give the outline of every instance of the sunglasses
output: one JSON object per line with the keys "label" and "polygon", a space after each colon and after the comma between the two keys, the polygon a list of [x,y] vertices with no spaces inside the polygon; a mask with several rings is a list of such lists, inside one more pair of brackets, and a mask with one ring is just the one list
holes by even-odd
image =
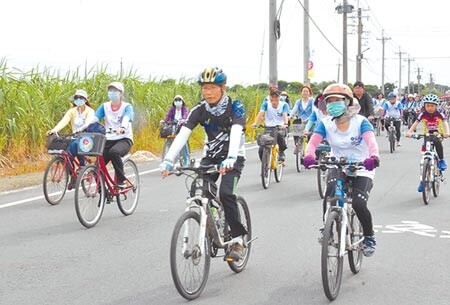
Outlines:
{"label": "sunglasses", "polygon": [[84,99],[85,101],[85,98],[81,96],[74,96],[74,100],[77,99]]}

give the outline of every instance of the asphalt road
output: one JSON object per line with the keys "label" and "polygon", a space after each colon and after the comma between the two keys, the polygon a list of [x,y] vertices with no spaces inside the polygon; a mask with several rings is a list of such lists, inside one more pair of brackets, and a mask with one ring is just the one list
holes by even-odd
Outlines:
{"label": "asphalt road", "polygon": [[[69,192],[59,206],[49,206],[43,198],[41,187],[0,194],[0,305],[73,304],[187,304],[177,292],[170,276],[169,253],[170,239],[175,222],[184,210],[185,187],[183,178],[173,176],[163,179],[158,174],[156,161],[140,165],[142,193],[138,208],[132,216],[124,217],[114,204],[107,205],[98,226],[87,230],[77,221],[73,201],[73,192]],[[447,184],[442,186],[440,195],[426,207],[416,189],[418,184],[419,142],[411,139],[403,139],[403,145],[393,154],[389,154],[387,139],[379,136],[382,165],[377,171],[374,187],[369,202],[377,232],[377,251],[373,257],[364,259],[362,271],[357,276],[351,273],[345,260],[343,280],[340,294],[334,304],[450,304],[450,267],[448,263],[448,250],[450,246],[450,192]],[[320,271],[320,247],[317,242],[318,230],[321,226],[321,201],[318,195],[314,171],[296,173],[290,142],[283,181],[279,183],[272,182],[268,190],[262,190],[259,174],[259,162],[253,145],[249,145],[248,157],[238,192],[245,197],[250,207],[254,235],[259,237],[254,243],[247,268],[241,274],[234,274],[221,259],[213,259],[207,285],[201,297],[191,303],[198,304],[330,304],[323,293]],[[448,161],[450,154],[449,148],[444,148]]]}

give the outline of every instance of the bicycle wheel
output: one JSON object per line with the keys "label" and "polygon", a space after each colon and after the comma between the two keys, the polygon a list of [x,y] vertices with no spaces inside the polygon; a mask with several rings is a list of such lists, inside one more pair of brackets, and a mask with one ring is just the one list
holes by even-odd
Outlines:
{"label": "bicycle wheel", "polygon": [[104,209],[106,198],[105,194],[106,192],[103,177],[98,171],[97,166],[93,165],[90,165],[83,168],[82,172],[80,173],[76,182],[75,193],[75,207],[77,216],[81,224],[87,228],[90,228],[96,225],[100,219]]}
{"label": "bicycle wheel", "polygon": [[276,168],[274,170],[274,174],[276,182],[280,183],[282,178],[283,172],[284,165],[283,162],[279,161],[278,156],[278,154],[276,154],[275,157]]}
{"label": "bicycle wheel", "polygon": [[439,160],[435,159],[435,163],[434,168],[432,187],[433,195],[434,197],[438,197],[440,189],[441,177],[441,173],[438,167],[438,161]]}
{"label": "bicycle wheel", "polygon": [[56,205],[60,203],[64,196],[67,189],[69,178],[69,169],[65,166],[63,157],[57,156],[50,161],[44,173],[43,182],[43,191],[46,199],[48,203],[52,205]]}
{"label": "bicycle wheel", "polygon": [[393,130],[390,130],[389,133],[389,141],[390,149],[390,153],[393,153],[395,150],[395,135]]}
{"label": "bicycle wheel", "polygon": [[364,238],[363,229],[361,224],[354,210],[351,208],[351,213],[349,219],[350,233],[351,249],[348,250],[348,257],[350,269],[356,275],[361,269],[363,257],[363,244]]}
{"label": "bicycle wheel", "polygon": [[238,216],[240,221],[245,228],[247,230],[248,234],[244,236],[244,242],[247,246],[243,248],[244,250],[243,258],[238,261],[228,261],[229,267],[236,273],[241,272],[245,267],[248,261],[250,254],[251,247],[251,243],[247,245],[247,242],[251,240],[252,236],[252,231],[250,215],[249,209],[247,204],[244,198],[240,196],[237,196]]}
{"label": "bicycle wheel", "polygon": [[161,160],[164,161],[165,156],[168,151],[169,150],[171,145],[172,145],[173,139],[169,138],[167,138],[164,145],[162,155]]}
{"label": "bicycle wheel", "polygon": [[298,137],[296,137],[295,146],[295,160],[297,172],[301,172],[302,167],[301,169],[302,163],[301,165],[302,156],[300,142],[300,138]]}
{"label": "bicycle wheel", "polygon": [[210,265],[209,242],[208,234],[205,234],[205,238],[204,245],[205,253],[201,253],[199,242],[200,222],[200,215],[192,210],[184,213],[178,220],[176,224],[172,235],[170,253],[170,263],[172,278],[176,288],[180,295],[189,300],[195,299],[200,295],[204,288],[208,278]]}
{"label": "bicycle wheel", "polygon": [[139,200],[140,190],[140,179],[138,171],[136,164],[131,160],[129,159],[124,162],[124,170],[126,179],[127,188],[120,192],[120,194],[116,196],[119,210],[126,216],[131,215],[135,210],[137,206]]}
{"label": "bicycle wheel", "polygon": [[319,195],[322,200],[325,197],[327,186],[328,172],[327,168],[325,171],[319,168],[317,170],[317,182]]}
{"label": "bicycle wheel", "polygon": [[339,292],[342,278],[343,264],[343,256],[339,256],[339,249],[341,241],[340,238],[341,222],[340,224],[341,217],[339,212],[333,209],[328,215],[323,234],[321,260],[321,265],[322,281],[325,294],[330,301],[334,300],[337,296]]}
{"label": "bicycle wheel", "polygon": [[429,159],[425,159],[423,164],[422,181],[423,186],[422,193],[423,201],[426,206],[430,201],[431,193],[431,166],[430,161]]}
{"label": "bicycle wheel", "polygon": [[271,162],[271,149],[267,147],[264,147],[263,150],[261,164],[261,178],[262,184],[264,189],[267,189],[269,187],[271,174],[271,170],[270,166]]}

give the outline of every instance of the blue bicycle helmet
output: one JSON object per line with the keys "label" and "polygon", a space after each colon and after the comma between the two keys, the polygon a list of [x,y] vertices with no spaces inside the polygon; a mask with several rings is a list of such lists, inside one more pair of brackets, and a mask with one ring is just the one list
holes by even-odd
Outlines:
{"label": "blue bicycle helmet", "polygon": [[387,95],[387,99],[390,99],[398,97],[397,96],[397,94],[393,92],[391,92]]}
{"label": "blue bicycle helmet", "polygon": [[429,103],[433,104],[438,105],[439,99],[439,97],[437,95],[433,94],[427,94],[422,100],[423,103]]}
{"label": "blue bicycle helmet", "polygon": [[216,67],[214,68],[210,67],[203,70],[198,79],[198,84],[211,83],[221,85],[226,83],[227,78],[226,74],[222,71],[222,69]]}

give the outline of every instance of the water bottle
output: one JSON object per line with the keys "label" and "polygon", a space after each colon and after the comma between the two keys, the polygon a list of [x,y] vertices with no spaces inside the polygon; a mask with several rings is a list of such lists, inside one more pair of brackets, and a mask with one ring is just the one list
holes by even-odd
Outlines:
{"label": "water bottle", "polygon": [[218,210],[215,206],[211,205],[210,209],[213,219],[216,224],[218,224],[219,220],[220,219]]}

